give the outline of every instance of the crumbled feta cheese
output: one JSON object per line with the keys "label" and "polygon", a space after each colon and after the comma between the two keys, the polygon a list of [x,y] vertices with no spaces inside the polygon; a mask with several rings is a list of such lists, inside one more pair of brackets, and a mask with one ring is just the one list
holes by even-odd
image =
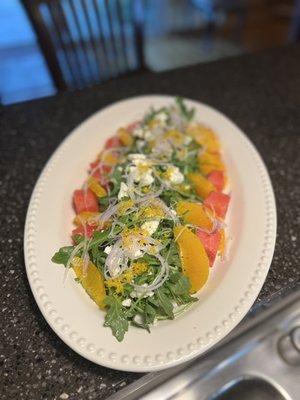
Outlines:
{"label": "crumbled feta cheese", "polygon": [[134,321],[139,324],[142,324],[143,323],[143,319],[141,315],[139,314],[138,314],[134,316]]}
{"label": "crumbled feta cheese", "polygon": [[[133,290],[130,294],[131,297],[133,298],[137,298],[144,297],[142,298],[151,297],[154,295],[154,292],[152,291],[139,292],[135,290]],[[144,286],[143,284],[142,286]]]}
{"label": "crumbled feta cheese", "polygon": [[135,165],[141,161],[141,160],[145,160],[146,159],[146,155],[144,154],[137,153],[133,153],[128,155],[128,159],[130,159]]}
{"label": "crumbled feta cheese", "polygon": [[145,140],[141,140],[139,138],[136,143],[138,148],[140,149],[146,144]]}
{"label": "crumbled feta cheese", "polygon": [[177,212],[173,209],[170,209],[170,215],[171,213],[174,217],[177,216]]}
{"label": "crumbled feta cheese", "polygon": [[145,173],[145,174],[141,176],[140,182],[141,186],[147,186],[151,185],[154,181],[154,176],[153,178],[152,171],[150,170]]}
{"label": "crumbled feta cheese", "polygon": [[129,196],[128,191],[128,187],[126,183],[122,182],[121,181],[120,189],[118,194],[118,198],[119,200],[123,198],[123,197],[127,197]]}
{"label": "crumbled feta cheese", "polygon": [[154,138],[154,134],[149,130],[145,130],[144,134],[144,138],[148,141]]}
{"label": "crumbled feta cheese", "polygon": [[159,112],[155,117],[155,118],[158,122],[159,120],[160,125],[162,126],[166,125],[166,123],[168,119],[168,114],[163,111]]}
{"label": "crumbled feta cheese", "polygon": [[151,220],[144,222],[141,226],[141,228],[145,230],[151,235],[156,231],[159,225],[160,221],[158,220]]}
{"label": "crumbled feta cheese", "polygon": [[190,136],[186,135],[184,139],[184,144],[186,145],[191,144],[189,143],[193,140],[192,139]]}
{"label": "crumbled feta cheese", "polygon": [[114,265],[113,267],[109,269],[110,275],[113,278],[120,274],[121,271],[121,267],[118,265]]}
{"label": "crumbled feta cheese", "polygon": [[135,182],[139,182],[141,186],[146,186],[151,185],[154,181],[154,179],[150,165],[146,161],[140,160],[136,160],[135,162],[135,166],[131,166],[130,168],[130,172]]}
{"label": "crumbled feta cheese", "polygon": [[170,167],[169,167],[167,172],[168,178],[169,181],[174,184],[179,184],[183,182],[184,181],[184,177],[182,173],[180,171],[178,167],[174,166]]}
{"label": "crumbled feta cheese", "polygon": [[135,259],[140,258],[143,254],[142,250],[138,249],[135,249],[131,251],[130,254],[130,258]]}
{"label": "crumbled feta cheese", "polygon": [[144,132],[142,128],[138,127],[136,128],[132,131],[132,135],[135,137],[142,138],[144,138]]}
{"label": "crumbled feta cheese", "polygon": [[143,255],[143,251],[140,249],[140,245],[136,244],[134,241],[129,245],[124,245],[124,252],[128,258],[132,259],[136,259],[141,257]]}
{"label": "crumbled feta cheese", "polygon": [[104,253],[109,254],[111,252],[112,248],[112,246],[106,246],[104,250]]}
{"label": "crumbled feta cheese", "polygon": [[125,307],[130,307],[131,303],[131,299],[127,298],[129,299],[126,299],[122,301],[122,305]]}

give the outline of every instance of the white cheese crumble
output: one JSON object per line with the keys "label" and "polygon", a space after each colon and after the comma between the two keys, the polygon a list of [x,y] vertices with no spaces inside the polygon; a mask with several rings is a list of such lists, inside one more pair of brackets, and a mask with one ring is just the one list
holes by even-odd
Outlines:
{"label": "white cheese crumble", "polygon": [[104,250],[104,253],[108,254],[107,255],[111,252],[112,248],[112,246],[106,246]]}
{"label": "white cheese crumble", "polygon": [[136,259],[142,256],[143,254],[142,250],[141,250],[137,248],[133,249],[126,249],[126,252],[129,258],[134,259]]}
{"label": "white cheese crumble", "polygon": [[173,209],[170,209],[170,214],[172,214],[175,218],[177,216],[177,212]]}
{"label": "white cheese crumble", "polygon": [[151,235],[156,231],[159,225],[160,221],[158,220],[151,220],[144,222],[141,226],[141,228],[145,230]]}
{"label": "white cheese crumble", "polygon": [[125,307],[130,307],[131,303],[132,300],[129,298],[124,300],[123,300],[121,304]]}
{"label": "white cheese crumble", "polygon": [[168,181],[174,184],[179,184],[183,182],[184,180],[184,175],[180,172],[179,168],[175,166],[170,166],[167,171]]}
{"label": "white cheese crumble", "polygon": [[144,134],[144,138],[148,141],[154,138],[154,135],[151,131],[147,129],[148,130],[145,130]]}
{"label": "white cheese crumble", "polygon": [[138,139],[136,143],[139,150],[140,149],[147,143],[145,142],[147,141],[143,140]]}
{"label": "white cheese crumble", "polygon": [[131,153],[133,154],[129,154],[128,157],[133,163],[134,164],[136,165],[139,161],[144,160],[146,159],[146,155],[145,154],[135,153]]}
{"label": "white cheese crumble", "polygon": [[130,293],[130,296],[133,298],[137,298],[144,297],[142,298],[151,297],[154,295],[154,292],[152,291],[139,292],[134,290]]}
{"label": "white cheese crumble", "polygon": [[159,121],[162,124],[160,125],[165,125],[167,120],[168,120],[168,114],[166,112],[162,111],[158,113],[155,117],[155,119]]}
{"label": "white cheese crumble", "polygon": [[126,183],[122,182],[121,181],[119,193],[118,194],[118,198],[119,200],[123,198],[123,197],[127,197],[129,196],[128,191],[128,187]]}
{"label": "white cheese crumble", "polygon": [[144,132],[142,128],[138,127],[136,128],[132,131],[132,135],[135,137],[142,138],[144,138]]}
{"label": "white cheese crumble", "polygon": [[191,144],[189,143],[193,140],[192,139],[190,136],[186,135],[184,139],[184,144],[186,145]]}
{"label": "white cheese crumble", "polygon": [[141,186],[147,186],[151,185],[154,181],[154,177],[153,177],[151,169],[141,176],[140,181]]}
{"label": "white cheese crumble", "polygon": [[118,265],[114,265],[113,267],[109,269],[110,275],[113,278],[119,275],[121,271],[121,267]]}
{"label": "white cheese crumble", "polygon": [[[151,185],[154,181],[154,178],[152,173],[151,164],[145,160],[141,158],[139,159],[136,157],[132,160],[134,165],[129,168],[130,169],[130,173],[136,183],[140,183],[141,186],[147,186]],[[144,157],[146,156],[142,155],[140,155]]]}

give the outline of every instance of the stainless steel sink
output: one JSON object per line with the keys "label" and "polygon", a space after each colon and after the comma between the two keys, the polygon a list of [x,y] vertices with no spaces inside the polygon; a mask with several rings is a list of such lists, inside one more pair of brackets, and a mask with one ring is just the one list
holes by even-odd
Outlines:
{"label": "stainless steel sink", "polygon": [[274,385],[267,381],[263,379],[255,377],[247,376],[243,376],[232,381],[227,384],[223,387],[214,395],[210,397],[210,400],[251,400],[255,399],[264,400],[284,400],[286,399]]}
{"label": "stainless steel sink", "polygon": [[243,322],[224,340],[212,350],[193,361],[165,371],[148,374],[109,398],[111,400],[121,399],[126,400],[142,399],[147,400],[250,400],[300,400],[300,295],[299,291],[279,301],[270,308],[249,317]]}

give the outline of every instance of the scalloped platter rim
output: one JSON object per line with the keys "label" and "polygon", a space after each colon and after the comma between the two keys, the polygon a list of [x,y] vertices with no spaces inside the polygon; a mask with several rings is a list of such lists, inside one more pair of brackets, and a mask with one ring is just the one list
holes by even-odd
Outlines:
{"label": "scalloped platter rim", "polygon": [[226,220],[230,242],[225,261],[218,261],[210,271],[209,281],[199,295],[199,301],[188,311],[173,321],[163,321],[154,326],[151,333],[135,328],[130,329],[123,342],[118,343],[109,329],[103,327],[104,315],[69,274],[67,281],[63,283],[64,268],[53,264],[51,258],[56,249],[70,242],[69,233],[72,227],[73,212],[71,202],[72,190],[80,186],[86,175],[87,166],[104,144],[105,140],[115,132],[117,128],[142,117],[150,106],[158,107],[171,103],[174,98],[170,96],[150,95],[130,98],[110,105],[91,116],[70,133],[54,153],[44,168],[34,188],[28,209],[24,235],[25,262],[28,279],[35,299],[43,315],[56,334],[77,353],[97,364],[120,370],[140,372],[159,370],[180,364],[193,358],[206,351],[223,338],[239,323],[252,306],[266,278],[272,259],[275,245],[277,224],[275,198],[268,172],[256,149],[243,132],[223,114],[207,105],[186,98],[187,105],[195,107],[197,119],[214,129],[220,138],[230,183],[231,197],[230,209]]}

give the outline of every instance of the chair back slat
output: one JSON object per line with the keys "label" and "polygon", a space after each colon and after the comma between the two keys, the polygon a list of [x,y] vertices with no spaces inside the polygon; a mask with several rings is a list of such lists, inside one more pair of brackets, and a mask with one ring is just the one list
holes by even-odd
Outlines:
{"label": "chair back slat", "polygon": [[80,88],[88,84],[91,78],[91,74],[87,64],[84,59],[84,55],[81,48],[81,44],[79,35],[78,35],[74,19],[73,18],[71,7],[69,0],[62,0],[60,6],[60,10],[63,15],[64,25],[67,26],[66,31],[67,40],[69,44],[69,48],[72,53],[73,64],[80,82]]}
{"label": "chair back slat", "polygon": [[[80,85],[79,71],[78,66],[74,68],[74,55],[75,57],[74,51],[71,51],[69,42],[67,38],[66,26],[63,22],[63,19],[57,7],[57,2],[49,2],[46,7],[49,13],[50,18],[49,23],[51,23],[49,28],[50,34],[53,38],[57,44],[57,50],[58,58],[60,59],[64,58],[65,64],[68,68],[68,72],[71,78],[70,84],[73,86]],[[65,71],[65,76],[67,75]]]}
{"label": "chair back slat", "polygon": [[107,23],[107,35],[106,39],[108,48],[110,48],[111,49],[110,56],[113,61],[115,73],[116,75],[120,70],[122,73],[122,66],[120,62],[118,48],[118,44],[116,39],[114,27],[113,22],[113,18],[114,18],[111,4],[115,1],[114,0],[108,1],[110,0],[101,0],[105,18]]}
{"label": "chair back slat", "polygon": [[101,21],[101,17],[99,8],[99,4],[98,0],[92,0],[92,5],[93,11],[95,18],[95,26],[96,24],[95,30],[97,30],[97,43],[98,41],[99,45],[97,48],[101,58],[104,75],[104,79],[110,77],[113,73],[113,67],[110,60],[109,53],[109,49],[106,42],[102,24]]}
{"label": "chair back slat", "polygon": [[124,16],[122,4],[123,3],[122,0],[115,0],[116,12],[118,25],[119,37],[119,41],[123,60],[125,68],[125,69],[130,70],[129,66],[127,54],[126,49],[126,43],[127,45],[126,38],[126,33],[125,26],[126,22]]}
{"label": "chair back slat", "polygon": [[[80,52],[83,64],[85,67],[85,78],[87,82],[91,82],[95,78],[91,61],[89,55],[89,48],[86,40],[84,36],[81,24],[79,18],[79,14],[77,9],[76,9],[74,0],[68,0],[69,5],[71,14],[69,18],[72,18],[74,22],[75,32],[77,40],[77,47]],[[78,7],[78,2],[77,5]]]}
{"label": "chair back slat", "polygon": [[45,29],[45,23],[42,14],[36,4],[34,7],[30,0],[23,0],[23,5],[30,21],[36,33],[37,39],[42,51],[45,56],[45,60],[55,83],[56,87],[63,90],[67,88],[68,86],[62,71],[56,50],[56,46],[53,43],[53,38],[50,33],[48,29]]}
{"label": "chair back slat", "polygon": [[97,74],[96,79],[97,81],[101,81],[102,69],[101,70],[102,64],[101,58],[99,55],[98,47],[96,42],[95,35],[93,31],[92,23],[87,4],[86,5],[86,0],[81,0],[81,3],[86,23],[89,36],[90,43],[91,45],[91,49],[93,56],[92,58],[95,64],[96,68],[96,72]]}
{"label": "chair back slat", "polygon": [[74,88],[81,87],[105,80],[130,71],[144,65],[141,58],[143,53],[138,46],[142,46],[141,37],[133,37],[138,31],[133,10],[133,3],[140,0],[22,0],[26,10],[34,27],[51,73],[58,88]]}

